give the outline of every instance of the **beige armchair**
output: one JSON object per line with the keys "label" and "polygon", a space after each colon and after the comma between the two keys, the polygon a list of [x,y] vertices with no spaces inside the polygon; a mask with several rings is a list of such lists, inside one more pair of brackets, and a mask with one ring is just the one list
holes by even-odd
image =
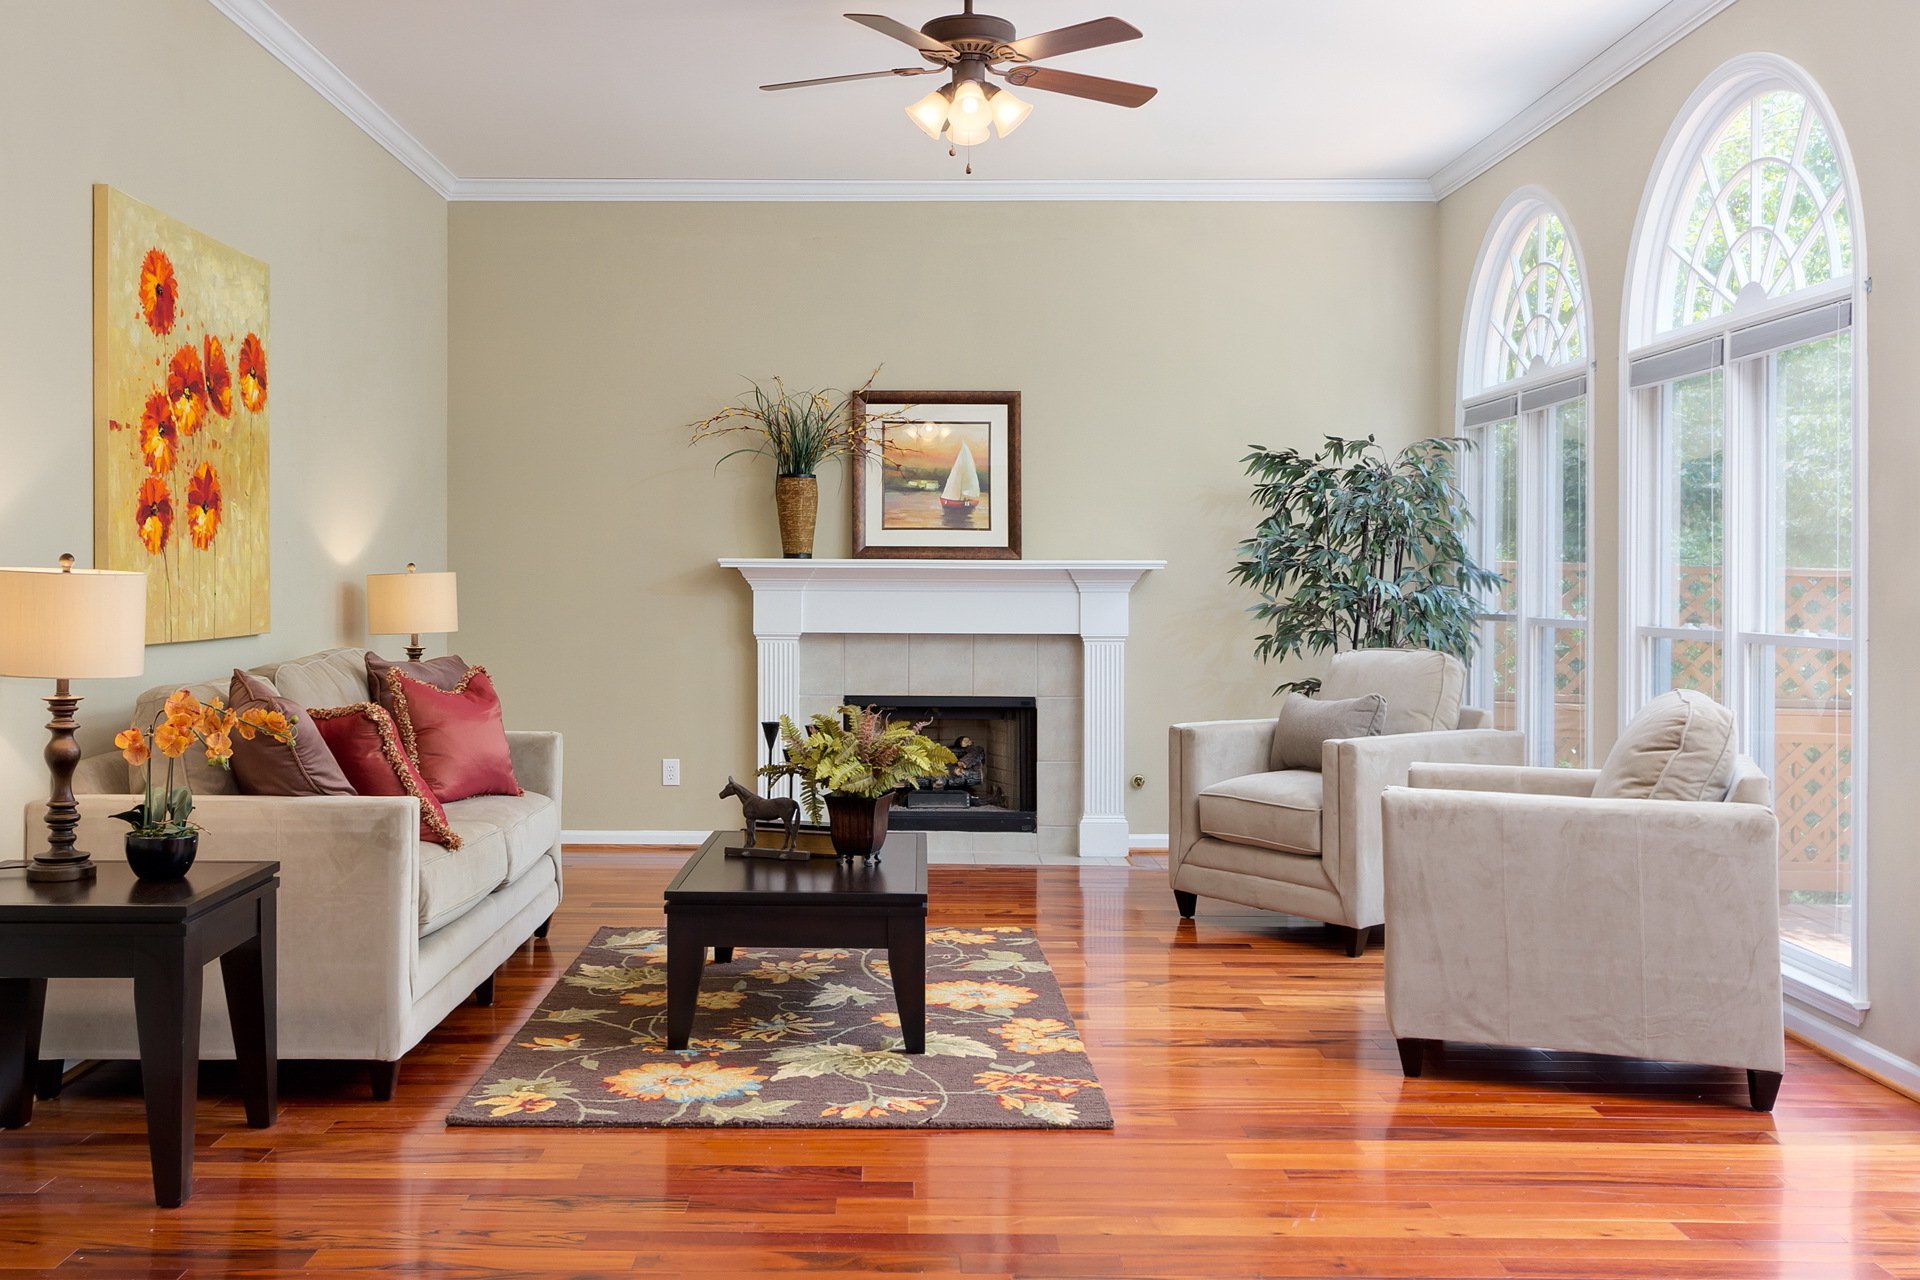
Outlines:
{"label": "beige armchair", "polygon": [[1386,907],[1393,924],[1386,954],[1386,1007],[1407,1076],[1420,1076],[1428,1047],[1444,1040],[1565,1050],[1745,1068],[1754,1110],[1771,1111],[1784,1067],[1778,924],[1777,831],[1768,778],[1752,761],[1739,757],[1722,800],[1592,799],[1600,771],[1416,765],[1407,788],[1390,788],[1383,796]]}
{"label": "beige armchair", "polygon": [[1344,929],[1349,956],[1363,954],[1372,928],[1386,920],[1382,882],[1379,796],[1386,787],[1405,782],[1409,767],[1421,760],[1514,765],[1523,761],[1523,735],[1490,729],[1487,712],[1458,705],[1465,674],[1455,659],[1421,650],[1367,650],[1337,655],[1318,697],[1343,699],[1374,691],[1387,697],[1387,734],[1325,741],[1318,769],[1275,769],[1273,743],[1277,718],[1178,724],[1170,733],[1170,882],[1181,916],[1191,918],[1200,896],[1320,920]]}

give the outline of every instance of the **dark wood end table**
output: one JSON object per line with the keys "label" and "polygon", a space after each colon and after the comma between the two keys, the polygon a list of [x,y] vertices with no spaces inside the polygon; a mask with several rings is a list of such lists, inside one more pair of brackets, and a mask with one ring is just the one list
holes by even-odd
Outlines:
{"label": "dark wood end table", "polygon": [[685,1050],[690,1038],[707,948],[712,947],[719,962],[730,961],[735,946],[886,948],[906,1053],[925,1052],[925,932],[928,907],[926,841],[922,832],[890,832],[877,860],[820,858],[792,861],[726,857],[726,847],[744,843],[743,831],[718,831],[691,857],[665,891],[668,964],[667,1048]]}
{"label": "dark wood end table", "polygon": [[47,979],[67,977],[133,977],[155,1201],[163,1207],[179,1207],[191,1194],[204,966],[219,958],[249,1127],[268,1128],[277,1115],[275,934],[278,862],[202,862],[176,883],[141,883],[123,862],[103,862],[95,879],[34,884],[15,871],[0,876],[0,1056],[0,1128],[17,1128],[30,1123]]}

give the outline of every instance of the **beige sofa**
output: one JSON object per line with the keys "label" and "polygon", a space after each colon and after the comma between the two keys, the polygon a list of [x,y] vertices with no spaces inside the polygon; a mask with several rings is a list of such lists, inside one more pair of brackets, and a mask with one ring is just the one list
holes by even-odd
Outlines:
{"label": "beige sofa", "polygon": [[[541,936],[562,896],[561,822],[562,740],[556,733],[509,732],[513,768],[525,795],[476,797],[445,806],[463,847],[455,851],[419,840],[419,802],[409,797],[254,797],[238,795],[229,774],[197,764],[194,779],[201,860],[276,860],[282,865],[278,917],[279,1049],[286,1059],[364,1059],[372,1066],[375,1096],[390,1097],[401,1057],[463,1000],[477,993],[489,999],[494,969],[532,936]],[[130,981],[93,979],[50,982],[41,1051],[44,1059],[132,1059],[138,1056]],[[110,815],[131,807],[137,780],[117,753],[83,760],[76,781],[82,812],[80,844],[98,860],[123,857],[125,825]],[[368,700],[365,650],[339,649],[254,669],[301,706],[335,706]],[[202,1053],[209,1058],[232,1057],[232,1039],[218,977],[203,1002]],[[43,802],[25,813],[29,844],[43,832]],[[225,675],[189,689],[225,698]],[[156,707],[173,686],[145,694],[135,716]]]}
{"label": "beige sofa", "polygon": [[[1386,787],[1405,782],[1410,765],[1423,761],[1518,764],[1524,759],[1523,735],[1491,729],[1488,713],[1459,705],[1465,670],[1453,658],[1418,650],[1364,650],[1335,656],[1319,696],[1337,699],[1378,692],[1386,697],[1389,731],[1379,736],[1329,740],[1322,747],[1321,769],[1273,769],[1272,746],[1277,718],[1174,724],[1170,737],[1170,882],[1182,917],[1192,917],[1199,895],[1322,921],[1344,928],[1349,955],[1362,955],[1372,928],[1386,920],[1381,874],[1380,795]],[[1439,724],[1437,730],[1394,732],[1415,724]]]}
{"label": "beige sofa", "polygon": [[1565,1050],[1745,1068],[1755,1110],[1771,1110],[1784,1066],[1777,890],[1777,830],[1768,778],[1751,760],[1739,757],[1725,797],[1706,800],[1592,799],[1599,770],[1415,766],[1408,787],[1388,789],[1383,798],[1387,910],[1392,924],[1385,957],[1387,1012],[1408,1076],[1419,1076],[1428,1046],[1444,1040]]}

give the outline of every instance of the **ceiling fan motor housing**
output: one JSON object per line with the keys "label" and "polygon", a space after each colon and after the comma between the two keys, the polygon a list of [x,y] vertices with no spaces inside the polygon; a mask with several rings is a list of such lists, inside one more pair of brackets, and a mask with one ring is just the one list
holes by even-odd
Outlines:
{"label": "ceiling fan motor housing", "polygon": [[[964,56],[969,55],[993,61],[1005,60],[1014,55],[1007,48],[1017,36],[1013,22],[993,15],[965,13],[938,17],[926,23],[920,30],[925,36],[945,43]],[[927,54],[930,61],[941,60]]]}

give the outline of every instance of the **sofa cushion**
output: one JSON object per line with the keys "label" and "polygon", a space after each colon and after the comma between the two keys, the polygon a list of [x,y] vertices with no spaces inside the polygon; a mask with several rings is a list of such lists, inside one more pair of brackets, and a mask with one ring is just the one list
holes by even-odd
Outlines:
{"label": "sofa cushion", "polygon": [[368,679],[368,698],[394,714],[386,673],[397,669],[410,678],[443,690],[455,689],[466,677],[470,666],[459,655],[449,655],[417,661],[393,661],[369,650],[365,657]]}
{"label": "sofa cushion", "polygon": [[1695,690],[1673,690],[1652,700],[1626,727],[1605,759],[1592,793],[1595,799],[1644,799],[1718,802],[1726,797],[1733,779],[1737,755],[1732,711]]}
{"label": "sofa cushion", "polygon": [[1200,829],[1204,834],[1230,842],[1294,853],[1320,855],[1323,776],[1318,771],[1284,770],[1243,776],[1224,781],[1201,791],[1198,800]]}
{"label": "sofa cushion", "polygon": [[281,695],[306,708],[339,707],[368,701],[366,651],[361,649],[332,649],[259,669],[259,673],[270,679]]}
{"label": "sofa cushion", "polygon": [[457,851],[435,843],[419,843],[419,924],[422,937],[458,919],[502,885],[507,879],[508,859],[506,834],[496,827],[476,820],[462,824],[458,831],[461,846]]}
{"label": "sofa cushion", "polygon": [[504,837],[508,863],[501,885],[509,884],[519,879],[538,859],[557,844],[560,831],[560,811],[550,798],[535,792],[524,792],[517,796],[481,796],[450,803],[444,807],[455,832],[463,834],[470,828],[489,827],[500,832]]}
{"label": "sofa cushion", "polygon": [[1359,698],[1338,700],[1309,698],[1298,693],[1289,693],[1284,703],[1271,741],[1269,767],[1273,770],[1307,769],[1318,772],[1322,766],[1324,743],[1329,740],[1375,736],[1382,732],[1387,704],[1380,694],[1370,694]]}
{"label": "sofa cushion", "polygon": [[292,740],[284,743],[264,733],[234,735],[231,769],[244,794],[277,796],[356,795],[317,727],[307,722],[305,710],[279,694],[271,682],[250,672],[234,670],[227,704],[236,712],[256,708],[283,713],[293,725]]}
{"label": "sofa cushion", "polygon": [[374,703],[360,702],[341,708],[309,708],[306,722],[318,730],[356,793],[362,796],[410,796],[419,801],[421,817],[420,840],[460,848],[461,836],[450,826],[442,804],[405,754],[390,716]]}
{"label": "sofa cushion", "polygon": [[1376,692],[1386,699],[1386,719],[1381,732],[1395,734],[1458,729],[1466,672],[1464,664],[1449,654],[1423,649],[1360,649],[1336,654],[1315,698],[1323,700],[1348,700]]}
{"label": "sofa cushion", "polygon": [[412,678],[396,668],[386,673],[393,714],[404,748],[426,782],[445,803],[485,795],[518,795],[521,791],[514,774],[500,701],[485,667],[471,667],[456,687],[447,691]]}

